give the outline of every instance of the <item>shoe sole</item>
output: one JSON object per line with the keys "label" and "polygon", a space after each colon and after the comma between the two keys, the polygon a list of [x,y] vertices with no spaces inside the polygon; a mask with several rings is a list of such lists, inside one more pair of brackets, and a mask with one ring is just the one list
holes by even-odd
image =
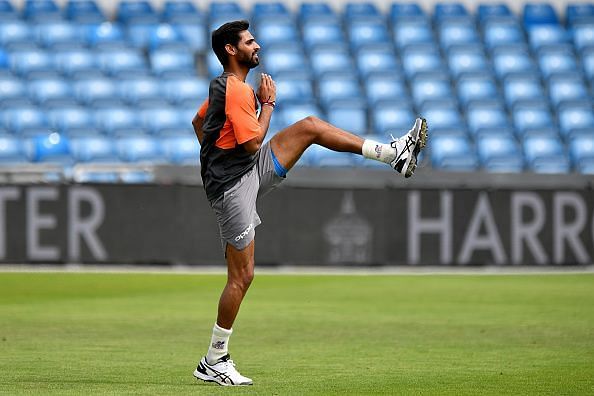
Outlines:
{"label": "shoe sole", "polygon": [[204,374],[197,370],[196,371],[195,369],[193,374],[195,378],[201,380],[205,382],[212,382],[217,384],[221,386],[246,386],[253,385],[253,383],[245,384],[235,384],[237,385],[230,384],[223,382],[221,382],[216,378],[209,376],[206,374]]}
{"label": "shoe sole", "polygon": [[427,140],[428,134],[428,129],[426,119],[421,118],[421,125],[418,132],[416,144],[412,154],[408,165],[405,174],[405,178],[409,178],[413,175],[417,165],[417,157],[421,150],[425,148]]}

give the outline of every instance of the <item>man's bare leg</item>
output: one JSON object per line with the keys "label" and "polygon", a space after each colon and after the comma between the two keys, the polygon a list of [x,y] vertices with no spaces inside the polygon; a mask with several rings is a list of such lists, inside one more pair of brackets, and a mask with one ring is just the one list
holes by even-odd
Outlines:
{"label": "man's bare leg", "polygon": [[347,152],[363,155],[364,157],[387,163],[395,170],[408,178],[412,175],[416,167],[417,156],[426,143],[427,135],[427,125],[425,119],[417,118],[413,127],[408,133],[385,144],[362,138],[334,126],[316,117],[310,116],[282,130],[271,139],[271,147],[279,163],[287,170],[291,169],[307,148],[314,143],[334,151]]}
{"label": "man's bare leg", "polygon": [[287,170],[291,169],[307,148],[314,143],[335,151],[349,152],[357,154],[362,154],[362,150],[364,139],[355,135],[338,128],[326,122],[315,117],[310,116],[288,127],[271,138],[271,148],[281,165]]}
{"label": "man's bare leg", "polygon": [[226,253],[227,264],[228,268],[227,273],[227,282],[219,301],[217,323],[221,327],[227,329],[231,329],[240,307],[240,305],[254,277],[254,240],[248,246],[242,250],[238,250],[230,244],[227,244]]}

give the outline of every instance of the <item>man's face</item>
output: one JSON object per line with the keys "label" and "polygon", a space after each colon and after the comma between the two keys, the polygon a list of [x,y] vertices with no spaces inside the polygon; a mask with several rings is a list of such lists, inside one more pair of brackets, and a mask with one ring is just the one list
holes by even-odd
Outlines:
{"label": "man's face", "polygon": [[256,67],[259,63],[259,59],[258,52],[261,46],[259,46],[250,32],[246,30],[240,33],[240,40],[237,46],[237,53],[236,57],[239,63],[247,66],[251,69]]}

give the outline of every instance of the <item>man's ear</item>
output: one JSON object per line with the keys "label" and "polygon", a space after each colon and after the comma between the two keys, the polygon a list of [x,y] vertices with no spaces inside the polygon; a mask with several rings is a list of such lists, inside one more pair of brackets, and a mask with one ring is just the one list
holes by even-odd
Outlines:
{"label": "man's ear", "polygon": [[236,55],[236,49],[233,45],[229,44],[226,44],[225,47],[225,49],[229,55]]}

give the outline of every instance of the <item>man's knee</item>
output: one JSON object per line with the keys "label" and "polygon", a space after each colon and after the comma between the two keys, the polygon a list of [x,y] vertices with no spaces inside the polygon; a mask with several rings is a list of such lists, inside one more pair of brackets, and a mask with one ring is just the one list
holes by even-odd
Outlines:
{"label": "man's knee", "polygon": [[250,286],[254,278],[254,272],[253,267],[249,268],[246,268],[230,277],[229,282],[234,285],[245,293]]}
{"label": "man's knee", "polygon": [[322,122],[318,117],[309,115],[298,122],[302,128],[309,132],[314,132],[318,130],[319,128],[320,123]]}

